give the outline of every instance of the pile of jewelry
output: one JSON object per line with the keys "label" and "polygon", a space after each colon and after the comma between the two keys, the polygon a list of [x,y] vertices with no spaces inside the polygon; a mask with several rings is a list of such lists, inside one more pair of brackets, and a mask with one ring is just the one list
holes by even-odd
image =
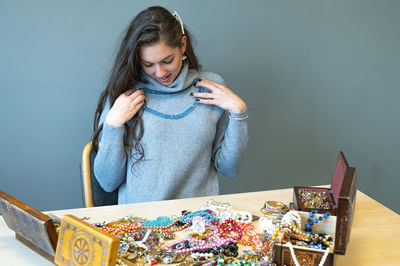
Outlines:
{"label": "pile of jewelry", "polygon": [[123,217],[108,223],[98,223],[94,225],[120,239],[120,243],[118,255],[119,259],[118,265],[127,265],[128,262],[135,265],[175,264],[186,265],[273,265],[274,246],[276,242],[302,241],[311,247],[311,243],[320,244],[321,248],[330,247],[331,243],[326,236],[315,234],[311,230],[301,231],[301,221],[297,212],[289,210],[285,204],[272,201],[266,202],[264,208],[279,215],[285,213],[279,220],[279,223],[266,229],[264,224],[269,218],[263,216],[260,220],[260,231],[256,231],[253,224],[251,224],[253,216],[249,212],[234,210],[229,203],[220,203],[213,201],[208,201],[206,209],[191,212],[187,210],[182,211],[182,215],[178,217],[161,216],[154,220],[148,220],[137,217]]}
{"label": "pile of jewelry", "polygon": [[331,209],[329,202],[330,202],[329,197],[326,192],[311,191],[304,189],[299,189],[298,192],[299,197],[303,207],[305,208],[312,209]]}
{"label": "pile of jewelry", "polygon": [[[205,209],[192,212],[185,210],[180,217],[171,217],[161,216],[154,220],[147,220],[137,217],[124,217],[109,223],[94,224],[103,230],[114,235],[120,239],[119,255],[119,264],[123,265],[122,259],[136,265],[154,265],[159,263],[185,265],[272,265],[272,257],[273,243],[269,240],[262,241],[259,233],[255,232],[254,227],[251,223],[252,215],[248,212],[235,211],[230,204],[222,204],[211,200]],[[240,254],[238,244],[249,249]]]}

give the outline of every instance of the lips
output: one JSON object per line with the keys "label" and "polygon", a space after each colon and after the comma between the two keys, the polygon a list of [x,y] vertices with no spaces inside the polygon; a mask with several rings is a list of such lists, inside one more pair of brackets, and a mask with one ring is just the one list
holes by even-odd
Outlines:
{"label": "lips", "polygon": [[167,75],[167,76],[163,78],[159,78],[158,80],[163,83],[164,83],[168,82],[171,76],[171,74]]}

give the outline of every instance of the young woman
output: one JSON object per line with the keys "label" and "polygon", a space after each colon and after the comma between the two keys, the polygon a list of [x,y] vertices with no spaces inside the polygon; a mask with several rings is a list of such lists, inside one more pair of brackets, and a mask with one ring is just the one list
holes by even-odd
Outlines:
{"label": "young woman", "polygon": [[228,177],[233,177],[237,174],[247,146],[247,108],[245,102],[224,85],[223,79],[217,74],[202,71],[194,52],[190,34],[177,13],[172,14],[162,7],[150,7],[137,15],[128,27],[115,61],[107,87],[101,94],[95,115],[93,142],[97,153],[94,163],[94,174],[105,191],[113,191],[118,189],[118,200],[119,204],[213,195],[219,194],[217,171]]}

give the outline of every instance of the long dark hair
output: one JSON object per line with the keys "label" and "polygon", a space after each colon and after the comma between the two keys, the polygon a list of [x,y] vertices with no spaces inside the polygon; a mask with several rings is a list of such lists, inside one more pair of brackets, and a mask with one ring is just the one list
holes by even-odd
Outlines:
{"label": "long dark hair", "polygon": [[[99,102],[96,109],[94,120],[94,130],[92,139],[94,151],[98,151],[98,140],[100,132],[103,128],[103,124],[99,124],[101,115],[106,101],[109,100],[110,109],[116,100],[121,94],[134,87],[140,79],[140,48],[145,45],[152,45],[162,40],[169,46],[173,48],[180,47],[183,35],[180,22],[166,9],[158,6],[154,6],[140,12],[133,20],[127,29],[116,57],[107,86],[100,96]],[[133,162],[133,165],[144,158],[144,152],[143,147],[140,142],[144,133],[142,115],[142,109],[132,119],[132,124],[125,123],[124,146],[127,153]],[[195,54],[193,48],[190,32],[184,27],[185,36],[187,37],[185,54],[187,57],[186,61],[191,69],[200,70],[201,67]],[[134,148],[134,154],[131,153]]]}

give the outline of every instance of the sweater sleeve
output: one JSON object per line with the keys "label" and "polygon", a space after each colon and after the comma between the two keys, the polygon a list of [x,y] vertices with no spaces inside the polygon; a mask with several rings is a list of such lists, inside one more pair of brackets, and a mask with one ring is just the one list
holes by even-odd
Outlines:
{"label": "sweater sleeve", "polygon": [[100,119],[100,124],[103,123],[103,128],[99,138],[98,152],[97,153],[94,162],[94,174],[102,188],[106,191],[109,192],[113,191],[119,187],[126,177],[126,154],[123,143],[124,131],[125,131],[123,126],[119,127],[114,127],[104,123],[105,118],[110,108],[107,100]]}
{"label": "sweater sleeve", "polygon": [[[214,165],[219,172],[228,177],[233,178],[238,174],[240,166],[245,156],[248,140],[248,132],[247,121],[248,113],[247,109],[240,113],[236,113],[225,111],[224,112],[218,123],[217,130],[214,142],[213,155]],[[223,78],[216,74],[215,82],[225,85]]]}
{"label": "sweater sleeve", "polygon": [[241,113],[225,112],[219,122],[216,137],[216,141],[214,147],[214,161],[216,169],[225,176],[233,178],[238,174],[240,166],[245,156],[247,148],[248,137],[247,118],[247,109]]}

